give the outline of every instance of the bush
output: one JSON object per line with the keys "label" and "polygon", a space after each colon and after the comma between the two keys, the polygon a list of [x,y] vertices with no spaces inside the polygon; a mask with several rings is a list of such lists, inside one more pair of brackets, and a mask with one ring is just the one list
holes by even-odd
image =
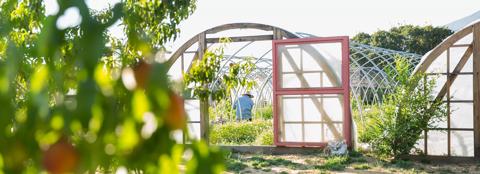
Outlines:
{"label": "bush", "polygon": [[374,106],[364,112],[363,118],[363,125],[359,126],[360,140],[370,145],[374,153],[383,157],[399,157],[403,155],[409,154],[411,150],[421,137],[421,133],[428,128],[429,124],[440,121],[445,117],[446,110],[441,101],[436,101],[432,93],[435,82],[434,80],[425,81],[426,78],[424,74],[417,74],[410,77],[409,65],[405,59],[401,58],[396,58],[396,70],[399,74],[392,78],[399,83],[395,88],[393,93],[387,94],[383,103],[378,106]]}
{"label": "bush", "polygon": [[265,132],[272,132],[272,124],[271,120],[267,121],[263,121],[243,122],[229,122],[225,124],[221,124],[213,125],[212,126],[210,134],[210,142],[213,144],[251,144],[255,142],[258,136]]}
{"label": "bush", "polygon": [[273,131],[271,130],[267,130],[265,131],[258,136],[256,140],[256,144],[263,145],[272,145],[274,144],[273,137],[274,137],[273,135]]}
{"label": "bush", "polygon": [[227,120],[234,121],[236,118],[235,111],[232,106],[231,102],[227,99],[223,99],[221,100],[216,102],[214,106],[209,107],[209,114],[210,120],[214,121],[223,120]]}
{"label": "bush", "polygon": [[255,118],[266,120],[269,120],[273,118],[273,107],[271,105],[267,105],[267,106],[260,107],[255,109],[254,114]]}

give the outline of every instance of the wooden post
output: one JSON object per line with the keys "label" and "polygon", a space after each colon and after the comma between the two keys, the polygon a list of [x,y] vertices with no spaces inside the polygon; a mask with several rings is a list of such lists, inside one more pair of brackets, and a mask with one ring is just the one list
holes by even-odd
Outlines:
{"label": "wooden post", "polygon": [[[208,98],[204,99],[200,99],[200,125],[201,139],[203,139],[208,145],[209,143],[209,114],[208,110],[209,104]],[[207,33],[203,32],[198,35],[198,60],[201,60],[203,57],[207,47],[206,42],[206,34]]]}
{"label": "wooden post", "polygon": [[473,90],[474,110],[474,157],[476,158],[480,158],[480,23],[478,23],[474,25],[473,30]]}

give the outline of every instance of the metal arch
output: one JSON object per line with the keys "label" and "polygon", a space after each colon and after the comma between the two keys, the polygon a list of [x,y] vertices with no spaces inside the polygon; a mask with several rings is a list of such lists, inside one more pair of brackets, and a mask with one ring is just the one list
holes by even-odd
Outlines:
{"label": "metal arch", "polygon": [[[350,66],[352,99],[356,101],[360,113],[365,103],[376,103],[381,102],[383,95],[391,91],[388,88],[394,86],[398,83],[391,80],[386,73],[386,69],[394,69],[395,65],[393,60],[395,55],[400,55],[408,58],[409,62],[412,66],[412,70],[419,63],[421,59],[420,55],[371,46],[350,41]],[[270,31],[279,30],[285,38],[294,38],[317,37],[313,35],[305,33],[293,33],[273,26],[261,24],[249,23],[237,23],[233,24],[227,24],[211,28],[196,35],[181,46],[170,58],[167,62],[171,66],[186,49],[190,48],[193,44],[197,43],[200,35],[205,34],[212,34],[228,30],[237,29],[256,29],[266,31]],[[271,48],[258,57],[254,57],[254,62],[257,67],[251,74],[244,74],[247,78],[262,79],[261,84],[255,86],[254,91],[260,95],[256,102],[261,100],[264,94],[268,93],[268,87],[271,86],[272,60],[265,57],[271,52]],[[252,42],[238,50],[234,50],[236,54],[225,56],[222,68],[215,81],[219,81],[219,77],[224,73],[228,73],[226,67],[229,61],[241,62],[242,58],[235,55],[247,46],[252,47],[256,42]],[[218,83],[214,83],[209,87],[217,88]],[[238,88],[233,91],[237,93],[243,90]],[[194,57],[194,60],[198,57]]]}

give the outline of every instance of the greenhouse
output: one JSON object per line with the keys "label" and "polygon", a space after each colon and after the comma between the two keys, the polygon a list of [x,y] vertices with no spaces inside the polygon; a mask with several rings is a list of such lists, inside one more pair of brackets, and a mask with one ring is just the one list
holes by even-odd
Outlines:
{"label": "greenhouse", "polygon": [[[351,102],[356,104],[350,111],[361,115],[364,109],[362,105],[381,102],[384,95],[390,92],[397,82],[388,77],[395,68],[395,56],[406,57],[413,73],[425,72],[430,76],[439,76],[437,93],[439,98],[443,98],[449,109],[448,118],[440,127],[436,127],[426,132],[423,140],[417,144],[426,154],[433,156],[453,156],[468,157],[479,156],[479,138],[473,135],[479,135],[478,114],[474,108],[477,104],[475,81],[476,77],[473,58],[475,54],[475,25],[469,26],[451,36],[424,56],[416,54],[386,49],[359,43],[343,38],[319,37],[305,33],[298,33],[267,25],[252,23],[233,23],[219,26],[206,30],[194,36],[173,53],[167,63],[171,66],[169,74],[174,77],[181,78],[183,73],[188,72],[192,62],[200,58],[202,51],[219,43],[220,38],[227,37],[232,41],[226,48],[220,72],[217,76],[219,82],[223,73],[228,73],[230,63],[237,63],[253,58],[256,67],[253,73],[243,74],[246,78],[253,79],[257,82],[251,91],[255,96],[256,107],[274,105],[275,144],[279,146],[316,146],[341,137],[345,138],[350,146],[355,137],[354,124],[350,125],[351,117],[349,107]],[[188,125],[190,133],[199,139],[206,130],[201,130],[202,124],[208,124],[208,120],[202,119],[199,101],[193,98],[186,101],[186,108],[190,118]],[[235,88],[230,102],[235,101],[239,95],[245,92],[245,88]],[[287,55],[293,58],[285,65],[280,65],[275,60]],[[328,113],[317,105],[328,103]],[[302,115],[295,119],[286,113]],[[209,88],[219,88],[218,83],[214,83]],[[349,55],[347,60],[341,60],[344,55]],[[317,119],[315,115],[327,115]],[[300,67],[293,69],[292,63]],[[341,49],[348,45],[348,51]],[[288,43],[285,47],[282,43]]]}

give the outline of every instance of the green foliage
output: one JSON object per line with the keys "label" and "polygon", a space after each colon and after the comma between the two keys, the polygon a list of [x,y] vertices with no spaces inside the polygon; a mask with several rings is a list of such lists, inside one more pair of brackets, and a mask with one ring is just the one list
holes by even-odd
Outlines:
{"label": "green foliage", "polygon": [[345,169],[346,165],[350,163],[349,158],[348,156],[331,156],[333,157],[328,157],[324,162],[324,163],[315,167],[316,169],[329,170],[340,171]]}
{"label": "green foliage", "polygon": [[[224,48],[231,40],[227,38],[222,38],[220,41],[221,45],[211,50],[206,51],[201,60],[195,60],[192,64],[189,72],[184,74],[184,82],[186,87],[193,89],[193,95],[204,101],[210,98],[215,101],[219,101],[229,96],[230,96],[231,90],[237,87],[246,87],[248,91],[255,83],[254,81],[241,76],[241,74],[248,74],[252,72],[255,66],[251,60],[248,60],[242,63],[230,64],[229,72],[221,77],[221,80],[217,81],[218,76],[221,66],[221,62],[224,56]],[[214,90],[210,88],[213,83],[221,83],[221,87]]]}
{"label": "green foliage", "polygon": [[307,167],[302,164],[293,162],[289,160],[287,160],[280,158],[267,159],[262,157],[256,156],[252,157],[248,160],[252,163],[252,166],[256,169],[261,169],[266,167],[279,166],[284,166],[290,169],[307,169],[305,168]]}
{"label": "green foliage", "polygon": [[266,130],[259,135],[256,139],[256,144],[263,145],[273,145],[274,143],[274,137],[272,129],[268,130]]}
{"label": "green foliage", "polygon": [[353,168],[357,170],[364,170],[372,168],[367,164],[356,164],[351,166],[353,167]]}
{"label": "green foliage", "polygon": [[210,120],[219,120],[234,121],[236,118],[235,111],[232,106],[232,103],[227,99],[223,99],[216,102],[215,104],[216,105],[209,108],[209,114]]}
{"label": "green foliage", "polygon": [[212,125],[210,136],[210,142],[213,144],[251,144],[255,142],[258,136],[264,132],[268,132],[268,131],[272,132],[272,125],[271,121],[253,121],[251,122],[228,122],[225,124],[220,124]]}
{"label": "green foliage", "polygon": [[241,158],[240,158],[238,154],[230,152],[229,152],[225,154],[226,164],[227,171],[232,171],[236,173],[240,172],[241,171],[247,167],[247,165],[243,163]]}
{"label": "green foliage", "polygon": [[[205,143],[193,141],[191,146],[184,146],[175,142],[171,137],[171,132],[184,127],[184,113],[182,100],[169,88],[166,65],[162,63],[153,63],[155,53],[162,48],[164,42],[175,37],[178,32],[178,24],[189,16],[196,6],[194,0],[150,1],[121,1],[111,8],[100,11],[91,11],[83,0],[58,0],[59,11],[56,15],[44,16],[44,3],[40,0],[2,0],[0,4],[0,102],[2,108],[0,112],[0,173],[83,173],[94,173],[98,170],[116,170],[119,166],[144,173],[177,173],[184,152],[189,151],[193,154],[186,164],[186,173],[220,173],[223,168],[221,154],[218,149],[208,147]],[[68,8],[78,8],[82,20],[80,25],[63,29],[56,28],[57,21]],[[107,29],[120,20],[125,27],[126,40],[122,41],[108,35]],[[154,128],[146,132],[144,127],[151,127],[152,122]]]}
{"label": "green foliage", "polygon": [[268,105],[264,106],[255,108],[254,113],[254,117],[257,118],[264,120],[269,120],[273,119],[273,107],[271,105]]}
{"label": "green foliage", "polygon": [[399,83],[395,88],[393,93],[387,95],[383,103],[378,106],[374,106],[369,110],[365,110],[363,116],[359,122],[359,139],[363,142],[368,143],[377,155],[387,157],[398,157],[409,153],[416,143],[421,137],[421,133],[432,123],[440,121],[445,117],[446,113],[445,107],[441,101],[437,101],[432,95],[432,91],[435,84],[435,80],[428,80],[424,74],[417,74],[410,77],[409,68],[409,64],[402,57],[397,57],[396,62],[396,70],[399,74],[393,79]]}
{"label": "green foliage", "polygon": [[366,33],[359,33],[351,39],[360,43],[389,49],[414,53],[422,55],[434,48],[434,47],[440,43],[447,37],[454,32],[444,27],[434,27],[430,25],[426,26],[403,25],[403,26],[394,27],[387,31],[381,30],[374,33],[370,35]]}

